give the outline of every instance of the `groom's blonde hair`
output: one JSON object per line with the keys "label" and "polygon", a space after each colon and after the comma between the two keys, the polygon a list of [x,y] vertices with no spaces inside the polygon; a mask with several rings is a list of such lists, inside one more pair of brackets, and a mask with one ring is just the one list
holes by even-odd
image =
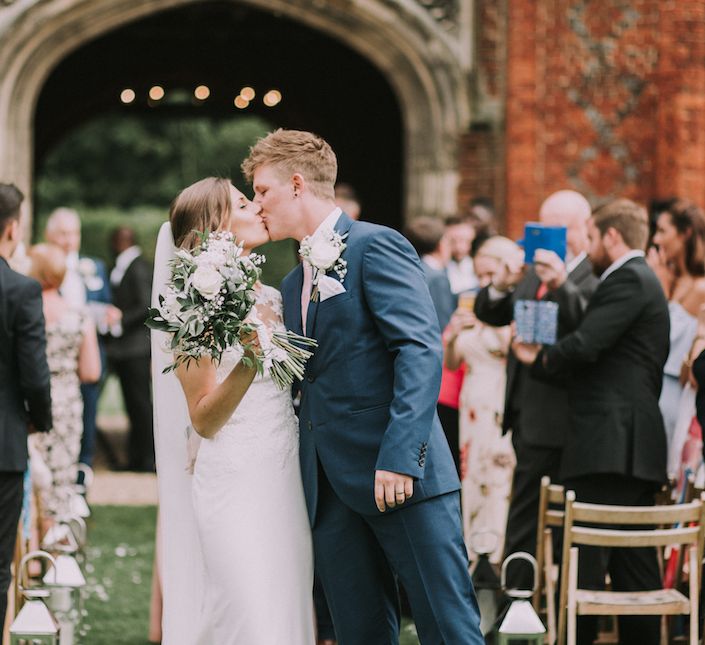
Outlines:
{"label": "groom's blonde hair", "polygon": [[297,173],[302,176],[313,194],[322,199],[335,199],[334,187],[337,175],[337,158],[329,144],[322,138],[310,132],[296,130],[278,129],[257,141],[250,149],[249,156],[242,162],[242,170],[247,181],[251,183],[256,169],[261,166],[270,165],[274,167],[284,182]]}

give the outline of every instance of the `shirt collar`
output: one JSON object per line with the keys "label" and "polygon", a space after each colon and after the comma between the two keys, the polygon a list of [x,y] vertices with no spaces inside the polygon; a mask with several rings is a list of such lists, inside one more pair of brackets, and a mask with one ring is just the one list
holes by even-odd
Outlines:
{"label": "shirt collar", "polygon": [[587,257],[587,253],[584,251],[577,256],[572,259],[566,263],[566,270],[568,274],[572,273],[583,260]]}
{"label": "shirt collar", "polygon": [[141,253],[141,248],[135,245],[128,248],[119,254],[116,259],[115,264],[115,268],[125,269],[131,264],[134,259],[138,257]]}
{"label": "shirt collar", "polygon": [[319,225],[313,235],[315,235],[322,231],[326,229],[331,231],[334,230],[336,224],[338,220],[342,213],[342,209],[340,207],[336,207],[329,214]]}
{"label": "shirt collar", "polygon": [[613,262],[603,273],[600,277],[600,281],[604,281],[608,276],[620,268],[630,260],[639,257],[645,257],[644,251],[640,250],[631,250]]}
{"label": "shirt collar", "polygon": [[423,262],[427,264],[430,268],[441,271],[445,269],[443,263],[437,258],[431,255],[422,255]]}

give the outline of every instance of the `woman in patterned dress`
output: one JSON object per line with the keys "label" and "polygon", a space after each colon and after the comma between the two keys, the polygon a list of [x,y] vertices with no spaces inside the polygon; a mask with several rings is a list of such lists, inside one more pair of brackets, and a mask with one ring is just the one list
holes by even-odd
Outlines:
{"label": "woman in patterned dress", "polygon": [[[491,561],[498,562],[502,555],[512,478],[515,461],[510,434],[503,434],[502,427],[506,380],[506,359],[511,339],[510,327],[492,327],[479,322],[472,313],[460,309],[455,312],[446,332],[447,338],[445,361],[447,368],[456,369],[462,362],[468,366],[460,395],[459,434],[461,482],[461,499],[465,542],[471,559],[475,558],[473,534],[491,532],[497,537],[490,557]],[[499,266],[509,255],[519,253],[518,247],[509,239],[494,235],[479,248],[474,259],[475,271],[481,286],[486,286]],[[485,538],[481,544],[488,544]]]}
{"label": "woman in patterned dress", "polygon": [[52,412],[54,425],[51,432],[31,436],[34,446],[51,473],[51,485],[40,490],[42,509],[46,522],[45,529],[52,524],[53,519],[68,514],[73,487],[76,480],[78,459],[83,428],[82,421],[83,404],[79,384],[95,382],[99,379],[101,367],[95,327],[87,312],[70,307],[58,292],[67,269],[65,255],[59,247],[48,244],[40,244],[31,248],[29,255],[31,262],[30,275],[39,281],[42,287],[47,343],[47,357],[51,375]]}

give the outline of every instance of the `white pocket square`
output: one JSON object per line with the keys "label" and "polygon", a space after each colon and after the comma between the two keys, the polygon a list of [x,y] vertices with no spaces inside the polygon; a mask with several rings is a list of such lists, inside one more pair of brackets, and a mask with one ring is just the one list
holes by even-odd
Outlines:
{"label": "white pocket square", "polygon": [[321,303],[322,302],[331,297],[346,292],[346,290],[340,282],[329,276],[323,275],[319,277],[318,284],[318,289]]}

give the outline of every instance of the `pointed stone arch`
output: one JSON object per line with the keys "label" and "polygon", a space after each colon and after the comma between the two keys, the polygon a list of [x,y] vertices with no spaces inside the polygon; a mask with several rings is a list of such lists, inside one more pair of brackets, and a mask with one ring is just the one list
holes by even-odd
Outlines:
{"label": "pointed stone arch", "polygon": [[[366,58],[382,72],[397,95],[402,115],[404,143],[404,214],[445,214],[455,211],[458,180],[457,146],[469,120],[469,101],[466,44],[414,0],[234,0],[299,21],[336,38]],[[87,42],[122,26],[160,11],[195,3],[200,0],[37,0],[12,4],[0,10],[0,59],[9,63],[0,67],[0,177],[15,183],[31,196],[33,159],[33,125],[36,103],[43,86],[53,69],[70,53]],[[469,0],[458,0],[462,9]]]}

